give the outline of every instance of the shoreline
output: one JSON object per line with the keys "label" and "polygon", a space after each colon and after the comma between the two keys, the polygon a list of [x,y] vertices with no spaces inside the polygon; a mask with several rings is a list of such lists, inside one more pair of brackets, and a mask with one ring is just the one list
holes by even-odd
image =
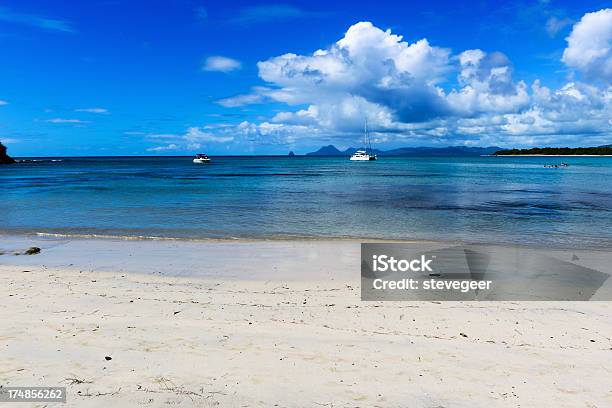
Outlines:
{"label": "shoreline", "polygon": [[593,251],[612,251],[612,244],[604,243],[581,247],[569,243],[563,244],[559,243],[553,244],[536,243],[528,242],[522,243],[484,240],[479,241],[432,239],[423,239],[419,238],[411,239],[363,237],[355,236],[293,236],[283,235],[260,237],[192,237],[128,235],[85,233],[86,234],[76,233],[26,232],[4,231],[0,230],[0,252],[2,241],[46,242],[61,241],[144,242],[191,243],[195,244],[220,243],[308,243],[323,243],[327,242],[334,243],[417,243],[450,245],[466,245],[495,246],[525,248],[531,248],[556,251],[570,250]]}
{"label": "shoreline", "polygon": [[36,232],[19,234],[15,233],[0,233],[0,237],[29,237],[67,239],[119,240],[132,241],[156,241],[199,242],[203,243],[212,242],[309,242],[326,241],[333,242],[337,241],[344,242],[362,242],[366,241],[370,242],[444,242],[450,244],[457,241],[417,240],[399,239],[390,239],[346,236],[295,236],[283,235],[264,237],[185,237],[129,235],[101,234],[73,234]]}

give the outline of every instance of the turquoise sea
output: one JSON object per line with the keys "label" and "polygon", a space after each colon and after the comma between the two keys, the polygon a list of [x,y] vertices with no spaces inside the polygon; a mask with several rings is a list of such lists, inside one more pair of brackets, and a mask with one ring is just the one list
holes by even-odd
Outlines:
{"label": "turquoise sea", "polygon": [[[95,158],[50,158],[0,167],[0,233],[9,234],[35,233],[188,238],[242,238],[265,239],[288,238],[368,238],[454,240],[473,242],[510,243],[558,247],[612,247],[612,157],[485,157],[463,158],[384,157],[375,162],[351,162],[346,158],[305,157],[216,157],[207,165],[193,165],[191,157],[99,157]],[[565,168],[544,168],[544,164],[557,164],[563,161],[571,165]]]}

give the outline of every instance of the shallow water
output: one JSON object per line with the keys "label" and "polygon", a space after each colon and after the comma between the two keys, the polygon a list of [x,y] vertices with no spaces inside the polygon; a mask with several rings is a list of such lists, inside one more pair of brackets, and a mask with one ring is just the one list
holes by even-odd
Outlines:
{"label": "shallow water", "polygon": [[[369,238],[452,240],[568,247],[612,247],[612,157],[568,157],[382,158],[376,162],[350,162],[347,158],[281,157],[216,157],[208,165],[194,165],[189,157],[173,158],[57,158],[0,167],[0,233],[40,233],[191,238]],[[543,168],[545,164],[563,162],[571,164],[566,168]]]}

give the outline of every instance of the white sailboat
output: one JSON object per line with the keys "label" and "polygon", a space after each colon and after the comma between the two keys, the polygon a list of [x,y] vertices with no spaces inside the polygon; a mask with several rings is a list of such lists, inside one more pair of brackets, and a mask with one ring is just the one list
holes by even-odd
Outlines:
{"label": "white sailboat", "polygon": [[351,161],[372,161],[377,160],[377,155],[372,154],[372,150],[369,138],[367,127],[367,119],[364,126],[364,150],[357,150],[350,158]]}

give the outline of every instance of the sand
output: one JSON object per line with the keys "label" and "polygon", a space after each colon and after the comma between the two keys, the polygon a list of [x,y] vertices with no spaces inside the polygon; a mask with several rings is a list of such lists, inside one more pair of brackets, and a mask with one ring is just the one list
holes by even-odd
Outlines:
{"label": "sand", "polygon": [[[48,240],[0,237],[0,288],[1,356],[0,383],[7,385],[67,386],[69,407],[145,406],[150,407],[186,406],[379,407],[599,407],[612,406],[612,370],[609,361],[612,351],[612,311],[608,302],[361,302],[359,296],[358,264],[359,244],[351,241],[320,242],[159,242],[92,240]],[[40,255],[16,256],[9,252],[35,243],[43,249]],[[330,255],[342,259],[335,270],[329,271]],[[185,273],[197,263],[197,277]],[[194,252],[207,256],[200,262]]]}

